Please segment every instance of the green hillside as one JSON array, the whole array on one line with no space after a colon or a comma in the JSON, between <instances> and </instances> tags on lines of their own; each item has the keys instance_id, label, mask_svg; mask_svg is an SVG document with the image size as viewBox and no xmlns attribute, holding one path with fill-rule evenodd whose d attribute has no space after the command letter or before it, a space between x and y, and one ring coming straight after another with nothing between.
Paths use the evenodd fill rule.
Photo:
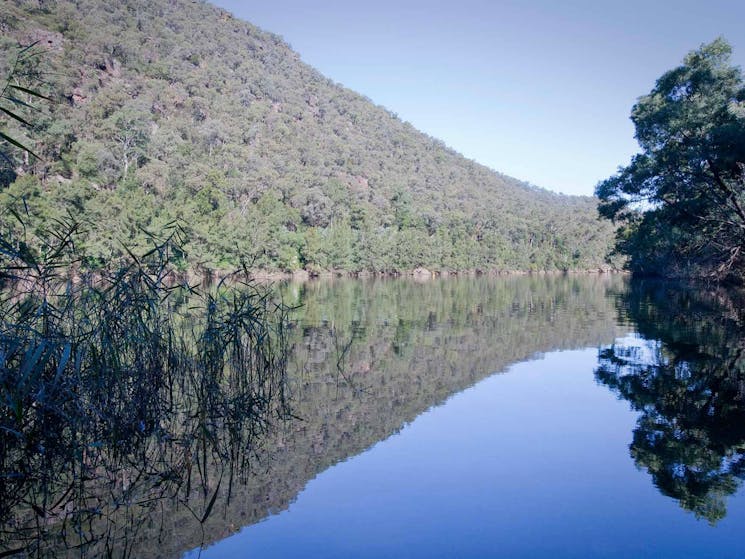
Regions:
<instances>
[{"instance_id":1,"label":"green hillside","mask_svg":"<svg viewBox=\"0 0 745 559\"><path fill-rule=\"evenodd\" d=\"M596 199L557 195L495 172L465 158L359 94L330 81L308 65L281 39L206 3L178 0L104 2L91 0L28 1L6 0L0 13L2 52L11 60L20 44L37 43L43 53L33 59L29 69L38 72L42 89L55 99L40 112L28 111L36 127L33 131L18 123L1 123L15 136L31 144L41 161L7 149L14 161L1 172L2 229L18 229L13 213L31 213L32 231L70 213L88 230L83 247L90 266L118 258L126 246L140 249L148 244L146 231L156 232L177 218L187 230L186 260L206 270L227 269L244 263L253 269L292 270L400 271L422 266L435 270L586 269L601 267L612 238L612 225L596 220Z\"/></svg>"}]
</instances>

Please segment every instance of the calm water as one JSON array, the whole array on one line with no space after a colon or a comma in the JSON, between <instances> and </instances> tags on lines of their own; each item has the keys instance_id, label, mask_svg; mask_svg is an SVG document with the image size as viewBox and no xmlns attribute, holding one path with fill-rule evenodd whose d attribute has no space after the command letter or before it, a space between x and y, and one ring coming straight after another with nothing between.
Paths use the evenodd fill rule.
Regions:
<instances>
[{"instance_id":1,"label":"calm water","mask_svg":"<svg viewBox=\"0 0 745 559\"><path fill-rule=\"evenodd\" d=\"M659 284L628 284L622 277L530 277L455 279L418 283L409 280L320 282L282 287L285 302L302 306L293 316L290 386L293 420L277 422L256 448L249 465L238 470L230 487L217 486L218 498L206 519L199 512L211 493L191 499L162 500L146 508L133 506L128 513L139 515L126 544L113 546L115 556L125 549L133 557L623 557L742 557L741 536L745 521L745 502L740 487L745 468L745 367L742 305L731 294L685 290Z\"/></svg>"}]
</instances>

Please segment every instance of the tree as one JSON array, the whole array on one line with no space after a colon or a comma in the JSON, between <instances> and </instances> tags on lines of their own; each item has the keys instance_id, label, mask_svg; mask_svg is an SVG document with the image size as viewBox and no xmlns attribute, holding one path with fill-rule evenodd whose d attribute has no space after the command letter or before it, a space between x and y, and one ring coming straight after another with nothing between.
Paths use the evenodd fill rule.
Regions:
<instances>
[{"instance_id":1,"label":"tree","mask_svg":"<svg viewBox=\"0 0 745 559\"><path fill-rule=\"evenodd\" d=\"M127 107L116 111L103 122L102 128L112 144L112 152L119 163L121 168L121 178L126 179L132 166L138 164L145 156L145 147L148 141L147 120L146 113L135 108Z\"/></svg>"},{"instance_id":2,"label":"tree","mask_svg":"<svg viewBox=\"0 0 745 559\"><path fill-rule=\"evenodd\" d=\"M617 241L617 250L629 254L631 270L641 274L703 276L721 279L745 270L745 87L741 70L730 64L731 46L723 39L719 38L688 54L681 66L664 74L649 94L640 98L633 108L631 116L642 152L632 158L631 164L597 186L601 215L622 224Z\"/></svg>"},{"instance_id":3,"label":"tree","mask_svg":"<svg viewBox=\"0 0 745 559\"><path fill-rule=\"evenodd\" d=\"M53 10L41 11L35 2L6 2L0 12L0 78L3 72L3 47L34 37L49 51L32 61L40 80L23 78L23 86L55 93L60 98L41 115L16 107L22 118L33 121L33 144L25 138L26 126L0 114L0 129L44 157L43 163L0 139L0 151L6 145L12 161L0 175L0 188L16 180L14 169L38 176L40 202L63 213L71 210L83 222L96 224L97 247L101 256L121 254L121 244L139 246L140 233L135 224L149 227L179 216L193 227L196 237L188 252L189 259L206 267L232 267L242 260L269 270L300 268L390 271L424 263L432 269L598 268L614 236L611 222L596 222L596 199L563 197L536 189L470 161L361 96L336 85L301 62L298 55L274 36L238 20L225 21L220 10L202 2L55 0ZM325 243L339 241L331 249L316 250L319 239ZM62 192L86 192L71 203ZM22 94L25 103L46 105ZM582 248L582 258L571 258L577 246ZM271 189L274 201L260 200ZM558 225L544 233L544 222ZM526 248L531 232L538 239ZM112 218L113 202L121 205Z\"/></svg>"}]
</instances>

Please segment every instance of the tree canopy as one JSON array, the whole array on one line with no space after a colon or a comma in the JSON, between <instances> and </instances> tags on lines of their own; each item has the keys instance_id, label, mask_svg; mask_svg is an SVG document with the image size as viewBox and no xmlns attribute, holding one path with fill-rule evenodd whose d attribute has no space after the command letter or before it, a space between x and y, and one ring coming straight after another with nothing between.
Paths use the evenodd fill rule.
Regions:
<instances>
[{"instance_id":1,"label":"tree canopy","mask_svg":"<svg viewBox=\"0 0 745 559\"><path fill-rule=\"evenodd\" d=\"M596 193L601 200L600 215L621 222L616 249L629 255L629 266L636 273L669 276L706 276L721 279L739 276L745 267L745 87L741 70L730 63L731 47L724 39L719 38L686 55L682 65L661 75L652 91L638 100L631 115L642 152L633 157L629 165L597 186Z\"/></svg>"},{"instance_id":2,"label":"tree canopy","mask_svg":"<svg viewBox=\"0 0 745 559\"><path fill-rule=\"evenodd\" d=\"M433 270L553 270L600 268L612 240L612 226L597 219L595 198L561 196L517 181L472 162L364 97L331 81L306 64L281 39L202 1L170 0L103 2L99 0L8 1L0 14L0 46L38 42L45 54L35 59L56 101L34 117L33 145L38 161L13 149L11 172L0 176L0 230L13 228L12 212L30 212L35 216L30 231L72 213L87 225L85 247L89 266L126 257L123 246L136 250L150 247L146 231L156 232L177 219L187 228L186 258L201 269L232 269L242 264L267 270L330 270L395 272L423 266ZM10 137L23 138L24 124L14 121L5 126L0 114L0 124Z\"/></svg>"}]
</instances>

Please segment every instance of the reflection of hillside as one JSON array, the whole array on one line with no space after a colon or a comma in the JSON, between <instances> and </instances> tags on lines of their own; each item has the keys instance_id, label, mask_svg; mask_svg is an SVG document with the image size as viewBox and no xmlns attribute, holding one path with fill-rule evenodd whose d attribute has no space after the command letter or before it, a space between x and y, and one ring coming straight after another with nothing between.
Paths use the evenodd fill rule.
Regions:
<instances>
[{"instance_id":1,"label":"reflection of hillside","mask_svg":"<svg viewBox=\"0 0 745 559\"><path fill-rule=\"evenodd\" d=\"M615 309L606 292L620 288L622 280L616 277L513 277L501 279L451 280L420 284L410 281L342 281L288 286L285 296L289 303L301 303L295 342L295 412L304 421L287 423L266 442L246 484L236 488L230 503L205 525L205 543L221 539L228 532L256 522L287 507L310 479L334 464L355 455L392 434L431 407L497 371L542 352L606 344L621 333L615 322ZM185 530L174 534L173 550L198 546L200 535Z\"/></svg>"},{"instance_id":2,"label":"reflection of hillside","mask_svg":"<svg viewBox=\"0 0 745 559\"><path fill-rule=\"evenodd\" d=\"M421 285L409 282L310 284L300 296L305 306L302 337L296 344L296 360L304 382L298 391L298 413L311 425L325 425L322 431L355 432L334 454L341 458L351 455L393 432L419 414L492 373L544 351L599 345L617 334L613 309L605 298L606 284L585 278L512 278L500 280L443 281ZM346 354L342 354L353 335L353 341ZM338 388L350 384L354 390ZM334 448L325 444L327 453Z\"/></svg>"},{"instance_id":3,"label":"reflection of hillside","mask_svg":"<svg viewBox=\"0 0 745 559\"><path fill-rule=\"evenodd\" d=\"M258 456L239 484L234 482L229 502L219 501L201 530L186 507L162 501L156 514L137 531L133 557L175 557L185 550L226 537L229 533L287 508L309 480L336 463L357 454L394 433L423 412L495 372L542 352L607 344L622 334L615 321L616 311L607 293L624 288L619 277L566 277L542 276L445 280L421 284L410 281L338 281L286 286L283 290L286 303L303 305L297 313L292 343L295 349L291 369L294 414L303 420L279 424L257 451ZM195 494L198 509L203 508L204 496Z\"/></svg>"}]
</instances>

